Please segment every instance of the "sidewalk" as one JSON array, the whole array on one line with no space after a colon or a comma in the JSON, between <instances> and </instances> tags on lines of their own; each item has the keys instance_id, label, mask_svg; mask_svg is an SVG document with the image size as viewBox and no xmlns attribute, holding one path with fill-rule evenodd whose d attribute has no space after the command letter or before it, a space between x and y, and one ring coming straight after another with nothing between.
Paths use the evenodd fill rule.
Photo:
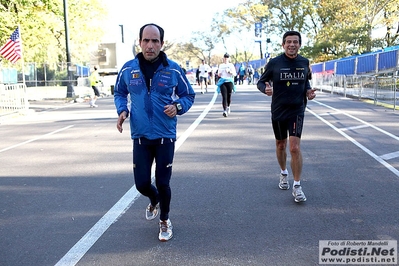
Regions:
<instances>
[{"instance_id":1,"label":"sidewalk","mask_svg":"<svg viewBox=\"0 0 399 266\"><path fill-rule=\"evenodd\" d=\"M43 100L32 100L28 101L28 110L21 110L6 114L0 116L0 125L4 124L8 124L17 121L29 120L36 115L52 110L63 108L69 106L73 104L83 103L84 105L85 100L80 101L80 100L77 101L73 99L47 99Z\"/></svg>"},{"instance_id":2,"label":"sidewalk","mask_svg":"<svg viewBox=\"0 0 399 266\"><path fill-rule=\"evenodd\" d=\"M36 112L40 112L47 111L52 109L56 109L62 107L75 103L84 102L84 100L80 100L76 101L72 99L46 99L42 100L30 100L29 103L29 113Z\"/></svg>"}]
</instances>

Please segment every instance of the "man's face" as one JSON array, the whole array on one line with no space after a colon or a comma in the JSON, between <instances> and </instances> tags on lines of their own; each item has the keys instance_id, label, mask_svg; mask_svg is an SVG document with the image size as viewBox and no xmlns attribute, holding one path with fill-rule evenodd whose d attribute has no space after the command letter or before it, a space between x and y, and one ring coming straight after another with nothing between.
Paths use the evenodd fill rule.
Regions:
<instances>
[{"instance_id":1,"label":"man's face","mask_svg":"<svg viewBox=\"0 0 399 266\"><path fill-rule=\"evenodd\" d=\"M144 58L149 61L152 61L157 58L163 45L163 41L161 44L160 37L160 33L157 27L151 25L146 27L143 31L142 38L140 41L140 47L141 47Z\"/></svg>"},{"instance_id":2,"label":"man's face","mask_svg":"<svg viewBox=\"0 0 399 266\"><path fill-rule=\"evenodd\" d=\"M282 45L286 55L291 58L295 58L298 54L298 52L301 46L299 42L299 36L295 36L295 35L293 36L287 36L284 43Z\"/></svg>"}]
</instances>

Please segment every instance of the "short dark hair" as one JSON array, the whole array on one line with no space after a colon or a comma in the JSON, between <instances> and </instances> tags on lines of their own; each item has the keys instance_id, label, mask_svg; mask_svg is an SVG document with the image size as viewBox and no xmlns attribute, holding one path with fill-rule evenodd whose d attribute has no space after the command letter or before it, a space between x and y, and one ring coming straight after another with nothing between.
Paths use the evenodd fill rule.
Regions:
<instances>
[{"instance_id":1,"label":"short dark hair","mask_svg":"<svg viewBox=\"0 0 399 266\"><path fill-rule=\"evenodd\" d=\"M164 32L163 28L157 25L158 24L151 23L147 23L149 24L146 24L140 28L139 35L139 39L141 42L142 38L143 32L146 27L149 26L154 26L159 29L160 35L160 42L162 43L164 39Z\"/></svg>"},{"instance_id":2,"label":"short dark hair","mask_svg":"<svg viewBox=\"0 0 399 266\"><path fill-rule=\"evenodd\" d=\"M229 58L229 54L227 53L225 53L224 56L224 58Z\"/></svg>"},{"instance_id":3,"label":"short dark hair","mask_svg":"<svg viewBox=\"0 0 399 266\"><path fill-rule=\"evenodd\" d=\"M285 44L286 38L288 36L298 36L299 38L299 43L300 45L302 41L301 36L301 34L299 32L295 31L287 31L283 36L283 44Z\"/></svg>"}]
</instances>

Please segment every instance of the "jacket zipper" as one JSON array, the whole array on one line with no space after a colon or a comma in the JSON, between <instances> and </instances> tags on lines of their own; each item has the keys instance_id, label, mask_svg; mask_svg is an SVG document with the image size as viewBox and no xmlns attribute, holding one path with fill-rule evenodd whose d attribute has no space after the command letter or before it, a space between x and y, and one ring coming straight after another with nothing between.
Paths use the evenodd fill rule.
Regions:
<instances>
[{"instance_id":1,"label":"jacket zipper","mask_svg":"<svg viewBox=\"0 0 399 266\"><path fill-rule=\"evenodd\" d=\"M150 94L150 89L152 85L152 79L149 80L149 85L147 89L148 89L148 94Z\"/></svg>"}]
</instances>

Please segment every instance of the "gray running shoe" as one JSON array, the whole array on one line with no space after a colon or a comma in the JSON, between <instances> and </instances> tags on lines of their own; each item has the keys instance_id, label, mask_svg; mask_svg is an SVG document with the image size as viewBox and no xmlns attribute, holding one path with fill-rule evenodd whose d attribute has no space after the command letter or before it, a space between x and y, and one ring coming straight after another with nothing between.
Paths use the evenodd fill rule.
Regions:
<instances>
[{"instance_id":1,"label":"gray running shoe","mask_svg":"<svg viewBox=\"0 0 399 266\"><path fill-rule=\"evenodd\" d=\"M148 220L152 220L156 218L159 212L159 202L158 205L157 203L155 207L151 205L151 203L150 202L146 209L146 219Z\"/></svg>"},{"instance_id":2,"label":"gray running shoe","mask_svg":"<svg viewBox=\"0 0 399 266\"><path fill-rule=\"evenodd\" d=\"M280 173L280 177L279 188L283 190L288 190L290 186L288 180L287 181L288 175L289 174L284 174Z\"/></svg>"},{"instance_id":3,"label":"gray running shoe","mask_svg":"<svg viewBox=\"0 0 399 266\"><path fill-rule=\"evenodd\" d=\"M159 238L160 241L164 242L170 240L173 236L173 230L172 232L173 227L171 222L169 218L168 220L164 221L161 220L159 223L160 227Z\"/></svg>"},{"instance_id":4,"label":"gray running shoe","mask_svg":"<svg viewBox=\"0 0 399 266\"><path fill-rule=\"evenodd\" d=\"M306 201L306 197L302 190L302 187L299 185L295 185L293 188L292 194L294 197L295 202L302 202Z\"/></svg>"}]
</instances>

